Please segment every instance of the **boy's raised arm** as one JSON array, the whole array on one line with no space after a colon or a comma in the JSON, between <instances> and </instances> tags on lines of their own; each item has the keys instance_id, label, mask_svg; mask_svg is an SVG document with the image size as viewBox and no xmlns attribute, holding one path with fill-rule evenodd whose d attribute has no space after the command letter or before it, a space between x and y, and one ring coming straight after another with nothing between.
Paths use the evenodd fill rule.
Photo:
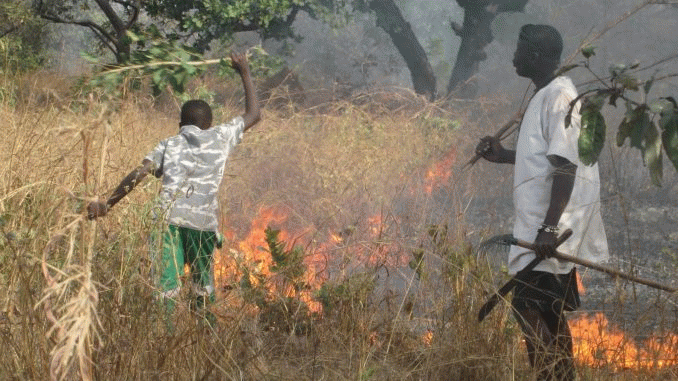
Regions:
<instances>
[{"instance_id":1,"label":"boy's raised arm","mask_svg":"<svg viewBox=\"0 0 678 381\"><path fill-rule=\"evenodd\" d=\"M138 183L150 173L153 172L154 163L150 160L144 159L141 165L128 174L120 183L111 195L106 202L101 201L89 202L87 209L89 219L105 216L110 208L112 207L129 193Z\"/></svg>"},{"instance_id":2,"label":"boy's raised arm","mask_svg":"<svg viewBox=\"0 0 678 381\"><path fill-rule=\"evenodd\" d=\"M245 92L245 114L242 115L244 122L244 131L246 131L257 123L261 119L260 109L251 78L249 65L246 56L240 53L233 53L231 56L231 62L232 66L239 74L241 78Z\"/></svg>"}]
</instances>

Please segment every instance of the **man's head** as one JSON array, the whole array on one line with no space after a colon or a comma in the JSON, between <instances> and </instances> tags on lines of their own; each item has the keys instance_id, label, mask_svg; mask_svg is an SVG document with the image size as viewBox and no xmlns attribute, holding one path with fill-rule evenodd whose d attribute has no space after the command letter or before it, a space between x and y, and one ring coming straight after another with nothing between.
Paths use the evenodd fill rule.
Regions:
<instances>
[{"instance_id":1,"label":"man's head","mask_svg":"<svg viewBox=\"0 0 678 381\"><path fill-rule=\"evenodd\" d=\"M210 128L212 123L212 116L211 107L205 102L201 100L188 100L182 107L181 111L180 126L190 125L194 125L204 130Z\"/></svg>"},{"instance_id":2,"label":"man's head","mask_svg":"<svg viewBox=\"0 0 678 381\"><path fill-rule=\"evenodd\" d=\"M560 34L554 27L547 25L541 25L527 24L522 27L520 31L517 48L514 56L513 63L518 75L530 78L534 78L535 75L550 75L558 68L563 47L563 41Z\"/></svg>"}]
</instances>

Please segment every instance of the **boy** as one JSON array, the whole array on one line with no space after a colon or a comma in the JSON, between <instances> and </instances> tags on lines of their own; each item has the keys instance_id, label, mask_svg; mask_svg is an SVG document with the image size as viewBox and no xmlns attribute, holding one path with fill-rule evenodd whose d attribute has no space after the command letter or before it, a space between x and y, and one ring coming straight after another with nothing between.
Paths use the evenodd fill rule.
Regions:
<instances>
[{"instance_id":1,"label":"boy","mask_svg":"<svg viewBox=\"0 0 678 381\"><path fill-rule=\"evenodd\" d=\"M185 263L190 264L193 282L201 288L200 305L207 295L211 296L213 292L211 269L213 251L217 241L218 221L217 217L218 205L217 194L223 175L226 160L233 147L240 141L243 132L248 130L260 120L260 110L255 94L246 57L242 54L231 54L232 66L239 74L245 91L245 114L232 120L228 123L212 127L212 114L210 106L206 102L199 100L188 101L181 107L180 134L161 141L143 160L142 164L126 176L106 201L91 202L88 206L88 218L92 219L106 215L109 210L124 197L149 173L162 179L158 217L162 216L167 224L162 237L162 258L160 264L159 290L161 297L171 299L177 296ZM167 304L171 309L173 305L171 301Z\"/></svg>"}]
</instances>

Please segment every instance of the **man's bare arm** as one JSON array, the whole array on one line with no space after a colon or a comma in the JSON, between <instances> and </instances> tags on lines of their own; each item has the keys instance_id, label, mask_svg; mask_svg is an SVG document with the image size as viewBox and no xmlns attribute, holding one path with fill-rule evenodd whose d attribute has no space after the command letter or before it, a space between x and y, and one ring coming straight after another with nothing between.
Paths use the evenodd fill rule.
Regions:
<instances>
[{"instance_id":1,"label":"man's bare arm","mask_svg":"<svg viewBox=\"0 0 678 381\"><path fill-rule=\"evenodd\" d=\"M153 172L154 163L148 159L144 159L141 165L129 173L120 183L110 196L105 202L99 201L89 203L88 208L88 218L93 219L99 217L105 216L110 208L111 208L134 189L148 174Z\"/></svg>"},{"instance_id":2,"label":"man's bare arm","mask_svg":"<svg viewBox=\"0 0 678 381\"><path fill-rule=\"evenodd\" d=\"M570 200L574 185L575 177L577 166L561 156L550 156L549 159L554 166L554 172L550 202L543 223L546 226L556 227L566 207ZM539 232L535 241L537 255L544 257L549 257L555 253L555 245L557 237L557 232L550 232L542 229Z\"/></svg>"},{"instance_id":3,"label":"man's bare arm","mask_svg":"<svg viewBox=\"0 0 678 381\"><path fill-rule=\"evenodd\" d=\"M245 54L237 54L235 53L231 55L232 66L240 75L243 85L245 93L245 113L242 117L244 121L244 131L246 131L257 123L261 117L259 105L251 78L250 69Z\"/></svg>"}]
</instances>

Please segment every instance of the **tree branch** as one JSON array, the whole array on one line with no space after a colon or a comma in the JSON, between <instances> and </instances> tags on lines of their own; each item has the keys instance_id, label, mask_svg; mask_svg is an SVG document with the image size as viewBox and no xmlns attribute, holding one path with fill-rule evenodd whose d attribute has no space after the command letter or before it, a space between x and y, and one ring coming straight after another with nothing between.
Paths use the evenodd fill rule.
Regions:
<instances>
[{"instance_id":1,"label":"tree branch","mask_svg":"<svg viewBox=\"0 0 678 381\"><path fill-rule=\"evenodd\" d=\"M107 18L111 23L113 27L118 34L118 35L125 30L125 26L120 18L116 12L112 8L110 3L106 0L95 0L100 9L101 9Z\"/></svg>"},{"instance_id":2,"label":"tree branch","mask_svg":"<svg viewBox=\"0 0 678 381\"><path fill-rule=\"evenodd\" d=\"M125 26L124 30L129 30L137 20L140 13L140 5L138 0L134 1L118 0L111 0L116 3L121 5L127 8L131 8L132 10L131 16Z\"/></svg>"},{"instance_id":3,"label":"tree branch","mask_svg":"<svg viewBox=\"0 0 678 381\"><path fill-rule=\"evenodd\" d=\"M111 50L111 45L114 45L115 39L101 26L89 20L68 20L60 18L50 14L44 13L40 13L40 17L55 23L70 24L77 25L90 28L105 45Z\"/></svg>"}]
</instances>

